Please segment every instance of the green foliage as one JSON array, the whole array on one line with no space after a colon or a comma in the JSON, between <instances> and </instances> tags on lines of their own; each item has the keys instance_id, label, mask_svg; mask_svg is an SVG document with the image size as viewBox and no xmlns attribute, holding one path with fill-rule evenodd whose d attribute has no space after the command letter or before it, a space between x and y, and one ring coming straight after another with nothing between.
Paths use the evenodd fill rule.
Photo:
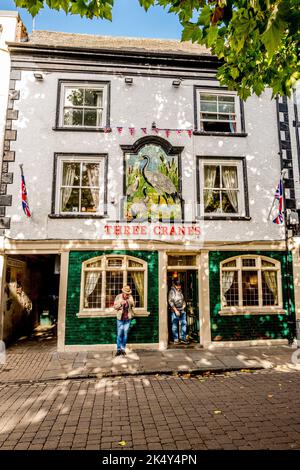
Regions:
<instances>
[{"instance_id":1,"label":"green foliage","mask_svg":"<svg viewBox=\"0 0 300 470\"><path fill-rule=\"evenodd\" d=\"M299 58L300 40L300 0L144 0L138 0L140 4L146 11L151 7L157 5L164 7L169 13L177 15L183 27L182 40L196 42L206 46L215 55L222 61L217 77L222 85L236 91L244 100L252 93L261 94L265 87L269 87L273 90L273 94L290 95L292 88L300 77L300 62ZM112 19L112 8L115 0L15 0L16 6L25 8L34 16L46 5L54 9L64 11L71 14L79 14L83 17L92 18Z\"/></svg>"}]
</instances>

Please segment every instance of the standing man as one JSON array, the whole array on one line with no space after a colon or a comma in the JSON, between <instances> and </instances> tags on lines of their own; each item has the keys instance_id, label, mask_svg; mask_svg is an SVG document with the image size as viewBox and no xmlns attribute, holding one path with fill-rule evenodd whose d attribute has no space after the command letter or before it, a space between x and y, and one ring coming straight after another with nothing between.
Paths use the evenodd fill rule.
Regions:
<instances>
[{"instance_id":1,"label":"standing man","mask_svg":"<svg viewBox=\"0 0 300 470\"><path fill-rule=\"evenodd\" d=\"M186 334L187 324L186 314L185 310L186 304L181 288L181 282L177 278L174 282L169 292L168 298L168 302L171 309L171 314L172 332L174 344L179 344L179 338L178 329L180 323L181 343L184 344L189 344L186 338Z\"/></svg>"},{"instance_id":2,"label":"standing man","mask_svg":"<svg viewBox=\"0 0 300 470\"><path fill-rule=\"evenodd\" d=\"M114 305L114 309L116 313L117 319L117 349L116 356L122 355L126 355L125 348L126 348L129 326L130 328L130 322L134 315L134 300L131 294L132 293L131 289L129 285L125 285L122 289L122 293L118 294L115 299Z\"/></svg>"}]
</instances>

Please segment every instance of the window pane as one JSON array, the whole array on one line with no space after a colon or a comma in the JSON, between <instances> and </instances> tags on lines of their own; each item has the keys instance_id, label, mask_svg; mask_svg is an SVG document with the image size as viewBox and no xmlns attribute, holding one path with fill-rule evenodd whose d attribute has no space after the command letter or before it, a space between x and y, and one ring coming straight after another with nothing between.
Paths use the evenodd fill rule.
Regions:
<instances>
[{"instance_id":1,"label":"window pane","mask_svg":"<svg viewBox=\"0 0 300 470\"><path fill-rule=\"evenodd\" d=\"M262 283L263 305L265 306L270 305L270 306L274 305L278 305L278 297L277 276L277 272L275 271L263 271L262 274Z\"/></svg>"},{"instance_id":2,"label":"window pane","mask_svg":"<svg viewBox=\"0 0 300 470\"><path fill-rule=\"evenodd\" d=\"M222 113L231 113L233 117L235 114L235 108L234 103L230 103L220 102L218 111Z\"/></svg>"},{"instance_id":3,"label":"window pane","mask_svg":"<svg viewBox=\"0 0 300 470\"><path fill-rule=\"evenodd\" d=\"M83 110L79 109L65 109L64 112L64 124L67 125L81 126L83 123Z\"/></svg>"},{"instance_id":4,"label":"window pane","mask_svg":"<svg viewBox=\"0 0 300 470\"><path fill-rule=\"evenodd\" d=\"M262 260L262 266L269 267L275 267L275 264L273 262L265 261L267 260Z\"/></svg>"},{"instance_id":5,"label":"window pane","mask_svg":"<svg viewBox=\"0 0 300 470\"><path fill-rule=\"evenodd\" d=\"M214 121L218 120L218 116L219 115L215 114L204 113L202 111L201 115L201 119L205 121L206 120Z\"/></svg>"},{"instance_id":6,"label":"window pane","mask_svg":"<svg viewBox=\"0 0 300 470\"><path fill-rule=\"evenodd\" d=\"M99 190L83 189L82 188L81 195L81 211L84 212L96 212L98 208L99 204Z\"/></svg>"},{"instance_id":7,"label":"window pane","mask_svg":"<svg viewBox=\"0 0 300 470\"><path fill-rule=\"evenodd\" d=\"M79 189L71 188L63 188L61 192L61 208L62 212L79 212L80 208L79 207Z\"/></svg>"},{"instance_id":8,"label":"window pane","mask_svg":"<svg viewBox=\"0 0 300 470\"><path fill-rule=\"evenodd\" d=\"M85 272L85 281L84 302L84 308L101 308L101 302L102 280L102 274L99 270L99 272Z\"/></svg>"},{"instance_id":9,"label":"window pane","mask_svg":"<svg viewBox=\"0 0 300 470\"><path fill-rule=\"evenodd\" d=\"M202 94L201 92L200 98L202 102L202 100L205 101L215 101L216 103L217 99L217 95Z\"/></svg>"},{"instance_id":10,"label":"window pane","mask_svg":"<svg viewBox=\"0 0 300 470\"><path fill-rule=\"evenodd\" d=\"M242 260L242 265L245 267L255 267L256 265L256 259L253 259L247 258Z\"/></svg>"},{"instance_id":11,"label":"window pane","mask_svg":"<svg viewBox=\"0 0 300 470\"><path fill-rule=\"evenodd\" d=\"M130 287L131 287L133 299L134 299L136 308L144 307L144 272L142 271L138 271L136 272L132 271L128 271L127 282Z\"/></svg>"},{"instance_id":12,"label":"window pane","mask_svg":"<svg viewBox=\"0 0 300 470\"><path fill-rule=\"evenodd\" d=\"M63 172L62 185L65 186L79 186L80 182L80 163L63 162Z\"/></svg>"},{"instance_id":13,"label":"window pane","mask_svg":"<svg viewBox=\"0 0 300 470\"><path fill-rule=\"evenodd\" d=\"M208 213L212 213L221 212L221 203L220 196L221 192L219 191L204 190L204 202L205 212Z\"/></svg>"},{"instance_id":14,"label":"window pane","mask_svg":"<svg viewBox=\"0 0 300 470\"><path fill-rule=\"evenodd\" d=\"M86 267L92 267L90 268L101 267L102 265L102 261L100 258L100 260L92 262L86 264Z\"/></svg>"},{"instance_id":15,"label":"window pane","mask_svg":"<svg viewBox=\"0 0 300 470\"><path fill-rule=\"evenodd\" d=\"M84 103L86 106L90 106L101 107L102 105L102 90L96 90L86 89L85 92L85 98Z\"/></svg>"},{"instance_id":16,"label":"window pane","mask_svg":"<svg viewBox=\"0 0 300 470\"><path fill-rule=\"evenodd\" d=\"M83 163L82 166L82 186L95 187L99 187L99 164L97 163Z\"/></svg>"},{"instance_id":17,"label":"window pane","mask_svg":"<svg viewBox=\"0 0 300 470\"><path fill-rule=\"evenodd\" d=\"M217 106L217 102L207 101L209 102L203 101L201 99L201 111L213 112L216 113L218 111Z\"/></svg>"},{"instance_id":18,"label":"window pane","mask_svg":"<svg viewBox=\"0 0 300 470\"><path fill-rule=\"evenodd\" d=\"M253 271L242 271L242 280L243 302L243 306L258 306L259 304L258 291L258 276L257 272Z\"/></svg>"},{"instance_id":19,"label":"window pane","mask_svg":"<svg viewBox=\"0 0 300 470\"><path fill-rule=\"evenodd\" d=\"M106 290L105 307L108 308L113 307L115 298L118 294L120 294L124 283L123 280L123 274L122 272L114 271L107 271L106 274Z\"/></svg>"},{"instance_id":20,"label":"window pane","mask_svg":"<svg viewBox=\"0 0 300 470\"><path fill-rule=\"evenodd\" d=\"M196 256L188 255L179 255L175 256L169 256L168 259L168 265L171 266L196 266Z\"/></svg>"},{"instance_id":21,"label":"window pane","mask_svg":"<svg viewBox=\"0 0 300 470\"><path fill-rule=\"evenodd\" d=\"M111 267L122 267L122 262L123 262L122 258L108 258L107 261L107 265Z\"/></svg>"},{"instance_id":22,"label":"window pane","mask_svg":"<svg viewBox=\"0 0 300 470\"><path fill-rule=\"evenodd\" d=\"M207 188L220 188L220 166L216 165L205 165L204 168L204 187Z\"/></svg>"},{"instance_id":23,"label":"window pane","mask_svg":"<svg viewBox=\"0 0 300 470\"><path fill-rule=\"evenodd\" d=\"M137 267L142 268L143 266L143 264L139 262L133 260L129 260L129 264L128 262L129 267Z\"/></svg>"},{"instance_id":24,"label":"window pane","mask_svg":"<svg viewBox=\"0 0 300 470\"><path fill-rule=\"evenodd\" d=\"M218 98L219 102L226 102L233 103L235 102L235 98L234 96L224 95L223 96L219 96Z\"/></svg>"},{"instance_id":25,"label":"window pane","mask_svg":"<svg viewBox=\"0 0 300 470\"><path fill-rule=\"evenodd\" d=\"M226 191L222 191L222 212L227 213L238 213L238 195L236 190L228 190Z\"/></svg>"},{"instance_id":26,"label":"window pane","mask_svg":"<svg viewBox=\"0 0 300 470\"><path fill-rule=\"evenodd\" d=\"M97 120L97 111L95 110L85 110L84 113L84 125L87 126L94 126L94 127L98 125Z\"/></svg>"},{"instance_id":27,"label":"window pane","mask_svg":"<svg viewBox=\"0 0 300 470\"><path fill-rule=\"evenodd\" d=\"M65 95L65 105L68 106L79 106L83 105L83 89L73 88L66 88Z\"/></svg>"},{"instance_id":28,"label":"window pane","mask_svg":"<svg viewBox=\"0 0 300 470\"><path fill-rule=\"evenodd\" d=\"M234 120L234 115L224 114L218 114L218 119L222 121Z\"/></svg>"},{"instance_id":29,"label":"window pane","mask_svg":"<svg viewBox=\"0 0 300 470\"><path fill-rule=\"evenodd\" d=\"M224 166L226 165L222 166L222 187L227 189L238 189L238 184L237 167L235 166Z\"/></svg>"},{"instance_id":30,"label":"window pane","mask_svg":"<svg viewBox=\"0 0 300 470\"><path fill-rule=\"evenodd\" d=\"M236 267L236 260L232 260L232 261L227 262L222 265L224 267Z\"/></svg>"},{"instance_id":31,"label":"window pane","mask_svg":"<svg viewBox=\"0 0 300 470\"><path fill-rule=\"evenodd\" d=\"M222 132L235 133L236 131L236 124L229 121L225 122L216 120L217 121L209 121L209 120L201 123L201 130L205 131L206 132Z\"/></svg>"},{"instance_id":32,"label":"window pane","mask_svg":"<svg viewBox=\"0 0 300 470\"><path fill-rule=\"evenodd\" d=\"M239 305L239 300L238 277L238 271L222 271L222 286L223 306L235 306Z\"/></svg>"}]
</instances>

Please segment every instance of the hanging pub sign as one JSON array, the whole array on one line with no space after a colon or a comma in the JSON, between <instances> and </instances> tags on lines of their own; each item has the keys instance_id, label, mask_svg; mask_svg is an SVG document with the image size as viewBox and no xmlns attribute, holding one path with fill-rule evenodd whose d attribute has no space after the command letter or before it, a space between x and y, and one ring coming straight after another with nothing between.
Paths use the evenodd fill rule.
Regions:
<instances>
[{"instance_id":1,"label":"hanging pub sign","mask_svg":"<svg viewBox=\"0 0 300 470\"><path fill-rule=\"evenodd\" d=\"M114 222L112 223L108 223L102 226L101 238L106 239L111 239L115 240L119 239L126 240L149 240L172 241L199 241L202 237L202 231L199 224L191 223L183 223L173 224L160 222L146 223L132 223L122 222L118 223Z\"/></svg>"}]
</instances>

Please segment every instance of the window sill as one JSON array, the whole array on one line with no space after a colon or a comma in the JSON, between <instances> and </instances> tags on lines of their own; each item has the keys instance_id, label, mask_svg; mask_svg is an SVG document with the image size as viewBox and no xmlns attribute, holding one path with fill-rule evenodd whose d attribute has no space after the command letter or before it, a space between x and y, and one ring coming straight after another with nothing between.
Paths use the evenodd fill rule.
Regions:
<instances>
[{"instance_id":1,"label":"window sill","mask_svg":"<svg viewBox=\"0 0 300 470\"><path fill-rule=\"evenodd\" d=\"M109 127L66 127L56 126L51 129L55 131L80 132L96 132L111 133L112 131L113 130Z\"/></svg>"},{"instance_id":2,"label":"window sill","mask_svg":"<svg viewBox=\"0 0 300 470\"><path fill-rule=\"evenodd\" d=\"M218 312L220 316L227 316L248 315L278 315L287 314L287 311L279 307L273 307L275 308L270 307L244 308L238 308L240 307L234 308L235 307L228 309L223 309Z\"/></svg>"},{"instance_id":3,"label":"window sill","mask_svg":"<svg viewBox=\"0 0 300 470\"><path fill-rule=\"evenodd\" d=\"M224 215L209 216L205 215L207 216L201 216L197 217L197 220L221 220L240 221L250 221L252 217L248 216L222 216Z\"/></svg>"},{"instance_id":4,"label":"window sill","mask_svg":"<svg viewBox=\"0 0 300 470\"><path fill-rule=\"evenodd\" d=\"M114 311L109 309L107 310L84 310L76 314L77 317L80 318L116 318L116 315ZM134 318L143 317L148 317L151 313L143 309L137 310L136 308Z\"/></svg>"},{"instance_id":5,"label":"window sill","mask_svg":"<svg viewBox=\"0 0 300 470\"><path fill-rule=\"evenodd\" d=\"M200 131L195 131L194 130L193 135L200 136L214 136L233 137L247 137L248 135L249 134L244 132L234 133L226 132Z\"/></svg>"},{"instance_id":6,"label":"window sill","mask_svg":"<svg viewBox=\"0 0 300 470\"><path fill-rule=\"evenodd\" d=\"M48 214L48 218L53 219L104 219L108 217L108 215L106 214L101 214L103 215L90 213L84 214L75 214L75 212L73 216L73 214Z\"/></svg>"}]
</instances>

